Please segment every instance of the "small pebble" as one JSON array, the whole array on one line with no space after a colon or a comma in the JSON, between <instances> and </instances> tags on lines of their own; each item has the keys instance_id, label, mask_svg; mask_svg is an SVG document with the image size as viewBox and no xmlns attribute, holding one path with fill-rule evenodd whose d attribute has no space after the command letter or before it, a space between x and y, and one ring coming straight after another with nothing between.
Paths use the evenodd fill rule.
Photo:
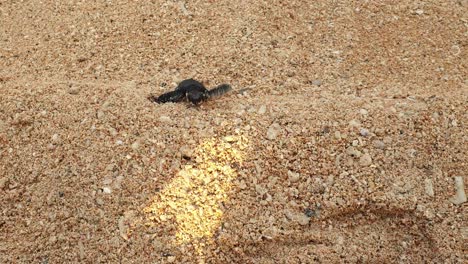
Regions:
<instances>
[{"instance_id":1,"label":"small pebble","mask_svg":"<svg viewBox=\"0 0 468 264\"><path fill-rule=\"evenodd\" d=\"M272 140L276 139L278 135L280 132L281 128L279 124L275 123L273 123L269 128L267 132L267 139Z\"/></svg>"},{"instance_id":2,"label":"small pebble","mask_svg":"<svg viewBox=\"0 0 468 264\"><path fill-rule=\"evenodd\" d=\"M109 194L113 191L108 187L103 187L102 191L103 189L103 193Z\"/></svg>"},{"instance_id":3,"label":"small pebble","mask_svg":"<svg viewBox=\"0 0 468 264\"><path fill-rule=\"evenodd\" d=\"M98 110L97 113L97 117L98 119L102 119L104 116L104 112L102 110Z\"/></svg>"},{"instance_id":4,"label":"small pebble","mask_svg":"<svg viewBox=\"0 0 468 264\"><path fill-rule=\"evenodd\" d=\"M128 240L127 231L128 229L126 225L125 224L125 217L123 216L121 216L118 221L118 224L119 234L124 240Z\"/></svg>"},{"instance_id":5,"label":"small pebble","mask_svg":"<svg viewBox=\"0 0 468 264\"><path fill-rule=\"evenodd\" d=\"M451 202L456 205L459 205L467 201L466 192L465 194L463 178L464 177L458 176L455 178L454 184L456 189L456 193L455 196L450 199Z\"/></svg>"},{"instance_id":6,"label":"small pebble","mask_svg":"<svg viewBox=\"0 0 468 264\"><path fill-rule=\"evenodd\" d=\"M74 95L78 94L80 90L78 86L74 85L71 85L68 90L68 93L72 95Z\"/></svg>"},{"instance_id":7,"label":"small pebble","mask_svg":"<svg viewBox=\"0 0 468 264\"><path fill-rule=\"evenodd\" d=\"M0 190L4 189L8 184L9 183L9 179L5 177L3 178L1 178L0 181Z\"/></svg>"},{"instance_id":8,"label":"small pebble","mask_svg":"<svg viewBox=\"0 0 468 264\"><path fill-rule=\"evenodd\" d=\"M193 151L190 147L186 146L182 146L179 150L179 153L180 151L182 157L188 159L192 158L193 156Z\"/></svg>"},{"instance_id":9,"label":"small pebble","mask_svg":"<svg viewBox=\"0 0 468 264\"><path fill-rule=\"evenodd\" d=\"M425 179L425 191L427 195L432 197L434 196L434 192L432 180L430 179Z\"/></svg>"},{"instance_id":10,"label":"small pebble","mask_svg":"<svg viewBox=\"0 0 468 264\"><path fill-rule=\"evenodd\" d=\"M232 136L226 136L225 138L224 136L224 141L225 141L229 143L235 142L237 140Z\"/></svg>"},{"instance_id":11,"label":"small pebble","mask_svg":"<svg viewBox=\"0 0 468 264\"><path fill-rule=\"evenodd\" d=\"M49 239L49 242L52 244L56 242L57 241L57 237L53 235L53 237L52 235Z\"/></svg>"},{"instance_id":12,"label":"small pebble","mask_svg":"<svg viewBox=\"0 0 468 264\"><path fill-rule=\"evenodd\" d=\"M309 216L309 218L317 215L317 213L313 210L309 208L308 208L306 209L305 209L304 213L308 218Z\"/></svg>"},{"instance_id":13,"label":"small pebble","mask_svg":"<svg viewBox=\"0 0 468 264\"><path fill-rule=\"evenodd\" d=\"M340 131L335 131L334 135L336 139L340 140L341 139L341 135Z\"/></svg>"},{"instance_id":14,"label":"small pebble","mask_svg":"<svg viewBox=\"0 0 468 264\"><path fill-rule=\"evenodd\" d=\"M171 122L171 118L167 116L160 116L159 119L160 122L167 123Z\"/></svg>"},{"instance_id":15,"label":"small pebble","mask_svg":"<svg viewBox=\"0 0 468 264\"><path fill-rule=\"evenodd\" d=\"M245 181L242 180L241 182L240 180L239 187L242 191L243 190L248 186L246 185Z\"/></svg>"},{"instance_id":16,"label":"small pebble","mask_svg":"<svg viewBox=\"0 0 468 264\"><path fill-rule=\"evenodd\" d=\"M310 220L310 217L309 217L304 214L300 213L296 213L292 210L286 209L284 212L286 218L299 224L304 226L305 225L309 224Z\"/></svg>"},{"instance_id":17,"label":"small pebble","mask_svg":"<svg viewBox=\"0 0 468 264\"><path fill-rule=\"evenodd\" d=\"M359 157L363 154L358 150L356 149L352 146L351 146L347 148L346 153L351 156L355 157Z\"/></svg>"},{"instance_id":18,"label":"small pebble","mask_svg":"<svg viewBox=\"0 0 468 264\"><path fill-rule=\"evenodd\" d=\"M312 84L316 86L321 86L322 85L322 81L318 79L316 79L312 81Z\"/></svg>"},{"instance_id":19,"label":"small pebble","mask_svg":"<svg viewBox=\"0 0 468 264\"><path fill-rule=\"evenodd\" d=\"M407 149L408 156L412 158L416 157L417 153L418 152L414 149L409 149L408 151Z\"/></svg>"},{"instance_id":20,"label":"small pebble","mask_svg":"<svg viewBox=\"0 0 468 264\"><path fill-rule=\"evenodd\" d=\"M56 142L60 139L59 138L58 134L54 134L52 137L52 141Z\"/></svg>"},{"instance_id":21,"label":"small pebble","mask_svg":"<svg viewBox=\"0 0 468 264\"><path fill-rule=\"evenodd\" d=\"M112 136L116 136L118 133L116 129L111 127L110 129L109 127L109 131Z\"/></svg>"},{"instance_id":22,"label":"small pebble","mask_svg":"<svg viewBox=\"0 0 468 264\"><path fill-rule=\"evenodd\" d=\"M139 148L140 144L138 141L135 141L131 146L131 147L133 150L137 150Z\"/></svg>"},{"instance_id":23,"label":"small pebble","mask_svg":"<svg viewBox=\"0 0 468 264\"><path fill-rule=\"evenodd\" d=\"M255 185L255 189L258 194L262 196L267 193L268 190L260 185Z\"/></svg>"},{"instance_id":24,"label":"small pebble","mask_svg":"<svg viewBox=\"0 0 468 264\"><path fill-rule=\"evenodd\" d=\"M103 205L104 203L104 201L100 198L96 198L96 203L99 205Z\"/></svg>"},{"instance_id":25,"label":"small pebble","mask_svg":"<svg viewBox=\"0 0 468 264\"><path fill-rule=\"evenodd\" d=\"M358 120L354 120L354 119L349 122L349 126L354 127L358 127L360 126L360 122Z\"/></svg>"},{"instance_id":26,"label":"small pebble","mask_svg":"<svg viewBox=\"0 0 468 264\"><path fill-rule=\"evenodd\" d=\"M266 107L267 106L263 105L259 108L258 113L259 114L265 114L266 112Z\"/></svg>"},{"instance_id":27,"label":"small pebble","mask_svg":"<svg viewBox=\"0 0 468 264\"><path fill-rule=\"evenodd\" d=\"M374 147L378 149L384 149L385 147L385 143L383 141L379 140L375 140L373 143Z\"/></svg>"},{"instance_id":28,"label":"small pebble","mask_svg":"<svg viewBox=\"0 0 468 264\"><path fill-rule=\"evenodd\" d=\"M291 183L295 183L295 182L299 181L300 177L300 174L295 172L293 172L289 170L288 171L288 179Z\"/></svg>"},{"instance_id":29,"label":"small pebble","mask_svg":"<svg viewBox=\"0 0 468 264\"><path fill-rule=\"evenodd\" d=\"M364 137L367 137L369 135L369 131L367 129L363 128L361 128L360 131L360 135Z\"/></svg>"},{"instance_id":30,"label":"small pebble","mask_svg":"<svg viewBox=\"0 0 468 264\"><path fill-rule=\"evenodd\" d=\"M359 111L361 115L367 115L368 113L369 112L365 109L360 109Z\"/></svg>"},{"instance_id":31,"label":"small pebble","mask_svg":"<svg viewBox=\"0 0 468 264\"><path fill-rule=\"evenodd\" d=\"M359 162L361 166L368 166L372 164L372 160L371 156L367 153L366 153L360 158Z\"/></svg>"},{"instance_id":32,"label":"small pebble","mask_svg":"<svg viewBox=\"0 0 468 264\"><path fill-rule=\"evenodd\" d=\"M78 241L78 246L80 259L83 260L85 257L84 245L83 245L82 241Z\"/></svg>"}]
</instances>

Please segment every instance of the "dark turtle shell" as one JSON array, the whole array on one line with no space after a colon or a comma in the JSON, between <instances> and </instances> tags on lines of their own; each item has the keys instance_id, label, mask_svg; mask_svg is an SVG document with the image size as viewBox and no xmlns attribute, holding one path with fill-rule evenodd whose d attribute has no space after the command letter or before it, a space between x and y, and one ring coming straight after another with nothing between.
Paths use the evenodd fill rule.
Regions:
<instances>
[{"instance_id":1,"label":"dark turtle shell","mask_svg":"<svg viewBox=\"0 0 468 264\"><path fill-rule=\"evenodd\" d=\"M203 84L193 79L187 79L178 84L175 90L163 94L158 97L152 96L149 97L149 100L158 103L179 102L185 99L196 105L200 104L202 102L207 100L211 97L219 96L231 90L231 86L227 84L223 84L211 90L206 89Z\"/></svg>"}]
</instances>

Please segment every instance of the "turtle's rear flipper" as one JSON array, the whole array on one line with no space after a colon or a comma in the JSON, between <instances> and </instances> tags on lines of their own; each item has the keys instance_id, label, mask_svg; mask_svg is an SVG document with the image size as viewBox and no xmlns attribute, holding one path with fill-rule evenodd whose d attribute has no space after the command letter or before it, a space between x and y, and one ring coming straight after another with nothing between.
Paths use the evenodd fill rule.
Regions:
<instances>
[{"instance_id":1,"label":"turtle's rear flipper","mask_svg":"<svg viewBox=\"0 0 468 264\"><path fill-rule=\"evenodd\" d=\"M226 84L222 84L212 89L208 92L210 98L211 97L217 97L222 95L232 90L232 87L230 85Z\"/></svg>"},{"instance_id":2,"label":"turtle's rear flipper","mask_svg":"<svg viewBox=\"0 0 468 264\"><path fill-rule=\"evenodd\" d=\"M173 103L178 102L184 99L186 93L179 91L175 90L177 91L173 91L165 93L159 96L160 97L150 96L148 99L153 102L159 103L160 104L162 103L175 102Z\"/></svg>"}]
</instances>

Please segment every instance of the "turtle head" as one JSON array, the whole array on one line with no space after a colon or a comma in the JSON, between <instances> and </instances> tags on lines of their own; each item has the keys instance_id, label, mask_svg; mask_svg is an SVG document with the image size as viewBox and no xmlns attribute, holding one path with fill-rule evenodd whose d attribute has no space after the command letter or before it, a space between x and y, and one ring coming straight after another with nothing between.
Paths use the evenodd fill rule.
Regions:
<instances>
[{"instance_id":1,"label":"turtle head","mask_svg":"<svg viewBox=\"0 0 468 264\"><path fill-rule=\"evenodd\" d=\"M201 102L206 100L207 98L208 100L208 96L206 92L198 91L189 91L191 92L187 93L187 97L190 102L196 105L200 104Z\"/></svg>"}]
</instances>

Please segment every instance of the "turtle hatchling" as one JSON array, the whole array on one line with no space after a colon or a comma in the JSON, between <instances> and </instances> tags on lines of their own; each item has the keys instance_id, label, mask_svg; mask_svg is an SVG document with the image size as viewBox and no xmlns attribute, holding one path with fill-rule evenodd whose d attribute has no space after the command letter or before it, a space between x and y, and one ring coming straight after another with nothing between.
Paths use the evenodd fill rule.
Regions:
<instances>
[{"instance_id":1,"label":"turtle hatchling","mask_svg":"<svg viewBox=\"0 0 468 264\"><path fill-rule=\"evenodd\" d=\"M153 95L149 96L148 99L153 102L159 103L178 102L185 100L187 100L193 104L198 105L205 101L209 100L208 99L220 96L228 92L232 89L230 85L226 84L222 84L210 90L209 90L201 83L193 79L186 79L178 84L175 90L165 93L157 97Z\"/></svg>"}]
</instances>

